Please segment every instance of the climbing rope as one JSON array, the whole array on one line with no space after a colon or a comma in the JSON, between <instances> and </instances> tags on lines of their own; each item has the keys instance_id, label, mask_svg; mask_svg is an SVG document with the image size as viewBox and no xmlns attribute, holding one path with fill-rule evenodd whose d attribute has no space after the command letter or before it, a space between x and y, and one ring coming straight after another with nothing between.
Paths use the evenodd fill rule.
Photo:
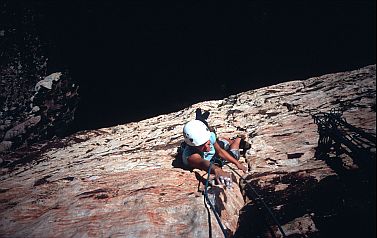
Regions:
<instances>
[{"instance_id":1,"label":"climbing rope","mask_svg":"<svg viewBox=\"0 0 377 238\"><path fill-rule=\"evenodd\" d=\"M215 208L208 197L208 186L211 168L212 168L213 160L210 160L210 165L208 170L208 174L205 186L204 196L204 200L210 205L210 207L215 215L217 221L224 235L224 237L227 237L227 233ZM286 237L285 233L274 214L273 214L271 210L264 201L262 197L251 187L251 185L246 182L246 184L250 186L251 191L253 191L266 209L278 227L283 237ZM196 119L201 121L204 123L208 126L208 124L206 121L209 115L209 114L208 110L203 113L202 113L200 108L196 108ZM240 177L240 179L245 181L242 177L237 171L227 164L226 165Z\"/></svg>"},{"instance_id":2,"label":"climbing rope","mask_svg":"<svg viewBox=\"0 0 377 238\"><path fill-rule=\"evenodd\" d=\"M248 185L250 189L256 196L258 201L261 201L264 207L272 218L280 231L283 237L286 237L285 233L279 222L276 217L271 210L264 201L263 199L252 186L248 183L247 182L237 171L228 164L226 164L226 165L241 178L239 179L245 181L246 185Z\"/></svg>"},{"instance_id":3,"label":"climbing rope","mask_svg":"<svg viewBox=\"0 0 377 238\"><path fill-rule=\"evenodd\" d=\"M208 174L205 186L204 195L204 201L208 203L210 206L211 210L212 210L219 225L224 235L224 237L227 237L227 231L223 225L219 216L217 213L217 212L214 205L210 200L208 196L208 188L210 173L212 166L213 162L211 159L210 164L208 171Z\"/></svg>"}]
</instances>

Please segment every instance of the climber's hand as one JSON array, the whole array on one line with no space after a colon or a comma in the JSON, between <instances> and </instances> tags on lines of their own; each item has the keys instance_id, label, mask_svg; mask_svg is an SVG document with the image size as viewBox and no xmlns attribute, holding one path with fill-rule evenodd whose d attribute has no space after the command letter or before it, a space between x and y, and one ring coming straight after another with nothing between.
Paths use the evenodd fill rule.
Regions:
<instances>
[{"instance_id":1,"label":"climber's hand","mask_svg":"<svg viewBox=\"0 0 377 238\"><path fill-rule=\"evenodd\" d=\"M216 167L215 170L215 178L219 185L221 183L220 179L219 181L220 177L230 177L230 173L226 172L219 167Z\"/></svg>"},{"instance_id":2,"label":"climber's hand","mask_svg":"<svg viewBox=\"0 0 377 238\"><path fill-rule=\"evenodd\" d=\"M231 188L232 186L232 181L230 175L230 173L224 171L220 168L217 168L215 171L215 178L218 184L220 184L226 186L227 188Z\"/></svg>"}]
</instances>

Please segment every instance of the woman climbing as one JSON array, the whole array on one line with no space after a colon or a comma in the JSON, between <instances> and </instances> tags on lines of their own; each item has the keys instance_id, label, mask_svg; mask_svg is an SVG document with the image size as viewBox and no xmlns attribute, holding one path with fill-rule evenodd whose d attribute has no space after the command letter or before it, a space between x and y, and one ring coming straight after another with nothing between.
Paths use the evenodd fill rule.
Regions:
<instances>
[{"instance_id":1,"label":"woman climbing","mask_svg":"<svg viewBox=\"0 0 377 238\"><path fill-rule=\"evenodd\" d=\"M220 177L230 177L230 174L222 170L221 166L224 163L230 162L237 166L237 168L247 173L247 168L239 162L240 154L240 143L243 142L241 138L236 138L232 140L224 138L217 138L216 134L210 131L206 124L199 120L192 120L185 124L183 131L184 139L187 146L183 149L182 156L183 163L187 166L205 171L208 171L210 167L210 160L214 161L214 163L211 167L211 174L214 174L217 182L220 183Z\"/></svg>"}]
</instances>

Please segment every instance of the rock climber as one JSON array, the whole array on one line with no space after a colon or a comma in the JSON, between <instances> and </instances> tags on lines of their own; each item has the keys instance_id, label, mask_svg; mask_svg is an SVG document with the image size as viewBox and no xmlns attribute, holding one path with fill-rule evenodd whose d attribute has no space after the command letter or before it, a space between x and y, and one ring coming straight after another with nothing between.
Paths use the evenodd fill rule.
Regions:
<instances>
[{"instance_id":1,"label":"rock climber","mask_svg":"<svg viewBox=\"0 0 377 238\"><path fill-rule=\"evenodd\" d=\"M186 145L183 149L182 156L183 163L187 166L205 171L209 170L211 160L216 161L211 167L210 173L215 175L215 179L219 184L221 182L220 178L225 177L230 177L230 174L222 170L222 163L230 162L237 166L237 168L247 173L247 169L243 164L239 162L240 154L240 143L244 141L238 137L232 140L227 138L217 138L216 134L210 131L207 125L200 120L195 119L190 121L184 125L183 134ZM216 163L217 160L220 163Z\"/></svg>"}]
</instances>

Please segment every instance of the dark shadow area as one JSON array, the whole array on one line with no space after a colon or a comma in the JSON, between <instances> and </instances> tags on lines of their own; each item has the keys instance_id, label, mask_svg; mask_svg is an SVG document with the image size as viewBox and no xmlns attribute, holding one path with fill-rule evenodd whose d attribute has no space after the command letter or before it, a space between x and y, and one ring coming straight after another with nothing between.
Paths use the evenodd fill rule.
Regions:
<instances>
[{"instance_id":1,"label":"dark shadow area","mask_svg":"<svg viewBox=\"0 0 377 238\"><path fill-rule=\"evenodd\" d=\"M282 181L273 181L271 186L263 187L259 186L256 180L253 182L247 181L259 194L260 198L246 186L244 190L245 194L251 201L244 206L240 212L238 223L238 228L233 237L280 237L276 222L270 216L263 205L261 199L269 207L280 224L283 225L299 217L308 216L312 219L315 225L308 228L308 225L303 224L289 229L295 229L296 233L286 237L375 237L376 233L375 226L375 191L368 182L361 178L360 174L354 173L349 173L346 178L337 176L331 176L324 179L318 183L314 177L306 177L296 174L290 174L282 175L282 179L284 184L288 184L288 188L282 191L274 191L274 187ZM297 232L300 226L307 230L302 234L298 234Z\"/></svg>"},{"instance_id":2,"label":"dark shadow area","mask_svg":"<svg viewBox=\"0 0 377 238\"><path fill-rule=\"evenodd\" d=\"M342 110L333 109L328 113L315 114L313 117L318 126L319 138L318 147L316 153L316 158L324 161L339 175L335 177L329 177L321 181L320 186L318 186L317 191L313 194L317 203L313 205L317 209L315 220L317 226L326 237L332 237L342 235L342 237L376 237L376 178L376 139L375 135L349 124L342 116ZM350 166L344 161L345 156L350 157L355 166ZM326 194L326 200L320 199L320 194Z\"/></svg>"},{"instance_id":3,"label":"dark shadow area","mask_svg":"<svg viewBox=\"0 0 377 238\"><path fill-rule=\"evenodd\" d=\"M262 208L254 203L247 203L240 211L239 220L238 224L238 228L235 233L233 237L238 238L243 238L264 237L276 237L275 232L271 228L268 221L267 222L265 213Z\"/></svg>"},{"instance_id":4,"label":"dark shadow area","mask_svg":"<svg viewBox=\"0 0 377 238\"><path fill-rule=\"evenodd\" d=\"M316 151L316 158L318 159L325 160L328 165L337 172L341 176L351 169L345 167L345 164L342 160L342 155L348 155L356 166L356 169L361 171L375 184L376 168L376 136L352 125L348 123L342 115L342 111L339 109L333 109L328 113L320 113L313 115L314 122L317 124L319 136L318 147Z\"/></svg>"},{"instance_id":5,"label":"dark shadow area","mask_svg":"<svg viewBox=\"0 0 377 238\"><path fill-rule=\"evenodd\" d=\"M316 226L319 230L319 237L376 237L376 204L375 187L372 187L370 181L365 180L364 175L358 171L354 171L339 177L337 176L328 177L322 180L312 194L313 204L313 212L314 216L312 218Z\"/></svg>"},{"instance_id":6,"label":"dark shadow area","mask_svg":"<svg viewBox=\"0 0 377 238\"><path fill-rule=\"evenodd\" d=\"M83 0L71 1L13 0L5 2L19 13L7 21L21 22L26 11L33 10L37 19L36 26L42 42L49 42L46 52L48 62L46 74L67 69L78 84L81 99L72 131L100 128L148 118L156 115L181 110L196 102L223 98L233 94L287 81L354 69L375 63L376 21L375 17L376 9L375 1L291 1L287 2L253 1L232 2L212 1L182 1L166 2L147 0Z\"/></svg>"},{"instance_id":7,"label":"dark shadow area","mask_svg":"<svg viewBox=\"0 0 377 238\"><path fill-rule=\"evenodd\" d=\"M312 192L317 185L315 178L308 176L304 176L298 172L294 173L279 173L277 178L272 179L271 185L262 187L256 180L250 181L249 179L242 181L240 185L245 196L250 200L240 212L240 216L238 222L239 226L234 237L280 237L281 233L278 229L278 224L282 225L306 214L313 208ZM289 186L285 189L280 191L275 191L275 184L286 184ZM311 234L306 234L309 238Z\"/></svg>"}]
</instances>

